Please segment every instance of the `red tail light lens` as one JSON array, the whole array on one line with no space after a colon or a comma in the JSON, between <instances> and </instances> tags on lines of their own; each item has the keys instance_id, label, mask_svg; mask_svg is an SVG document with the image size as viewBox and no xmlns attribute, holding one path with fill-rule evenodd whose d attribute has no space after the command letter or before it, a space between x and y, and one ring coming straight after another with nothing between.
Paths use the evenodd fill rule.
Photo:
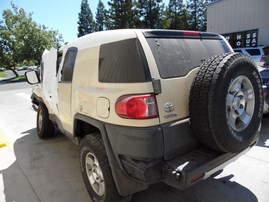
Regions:
<instances>
[{"instance_id":1,"label":"red tail light lens","mask_svg":"<svg viewBox=\"0 0 269 202\"><path fill-rule=\"evenodd\" d=\"M125 118L138 119L145 119L154 118L158 117L158 112L157 108L156 99L154 95L152 94L148 94L146 95L125 96L119 98L116 103L115 109L117 114L121 117Z\"/></svg>"}]
</instances>

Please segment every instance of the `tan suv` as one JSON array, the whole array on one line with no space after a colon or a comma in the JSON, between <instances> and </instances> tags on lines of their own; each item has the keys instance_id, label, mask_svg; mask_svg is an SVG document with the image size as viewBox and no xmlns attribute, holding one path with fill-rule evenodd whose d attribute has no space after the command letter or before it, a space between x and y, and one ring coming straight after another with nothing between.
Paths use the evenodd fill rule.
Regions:
<instances>
[{"instance_id":1,"label":"tan suv","mask_svg":"<svg viewBox=\"0 0 269 202\"><path fill-rule=\"evenodd\" d=\"M29 83L40 83L33 88L32 102L37 106L37 133L40 138L52 137L56 127L80 146L80 162L83 179L93 201L128 201L133 193L146 189L151 184L162 182L179 189L183 189L215 173L240 156L256 143L259 135L263 107L262 84L259 74L252 60L240 53L233 53L232 49L223 37L217 34L187 31L149 30L113 30L94 33L81 37L57 50L44 51L42 58L40 79L34 71L26 73Z\"/></svg>"}]
</instances>

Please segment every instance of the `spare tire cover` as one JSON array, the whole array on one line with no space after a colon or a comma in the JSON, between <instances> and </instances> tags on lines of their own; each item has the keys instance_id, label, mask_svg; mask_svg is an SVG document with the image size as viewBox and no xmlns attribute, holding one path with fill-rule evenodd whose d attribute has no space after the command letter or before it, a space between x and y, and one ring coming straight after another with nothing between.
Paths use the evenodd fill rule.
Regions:
<instances>
[{"instance_id":1,"label":"spare tire cover","mask_svg":"<svg viewBox=\"0 0 269 202\"><path fill-rule=\"evenodd\" d=\"M249 146L257 137L259 133L263 111L263 105L262 82L259 73L255 64L250 58L240 53L229 53L214 56L205 61L201 66L192 84L189 101L190 118L191 126L197 138L205 145L213 149L224 152L240 152Z\"/></svg>"}]
</instances>

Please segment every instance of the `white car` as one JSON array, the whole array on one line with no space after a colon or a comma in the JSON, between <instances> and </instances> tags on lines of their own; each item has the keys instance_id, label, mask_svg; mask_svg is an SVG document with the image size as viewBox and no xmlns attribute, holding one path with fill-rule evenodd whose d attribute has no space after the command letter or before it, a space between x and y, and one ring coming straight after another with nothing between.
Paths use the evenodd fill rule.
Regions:
<instances>
[{"instance_id":1,"label":"white car","mask_svg":"<svg viewBox=\"0 0 269 202\"><path fill-rule=\"evenodd\" d=\"M249 56L254 60L257 65L262 66L263 66L263 65L265 61L265 57L263 49L263 46L259 46L257 47L251 47L239 48L235 48L234 51L236 52L240 52Z\"/></svg>"},{"instance_id":2,"label":"white car","mask_svg":"<svg viewBox=\"0 0 269 202\"><path fill-rule=\"evenodd\" d=\"M177 189L184 189L216 173L243 154L256 144L258 140L263 108L262 81L254 62L244 54L234 52L226 40L220 35L212 33L172 30L145 30L125 29L91 33L66 44L60 48L43 51L41 62L41 77L34 71L27 71L26 76L30 84L38 84L33 88L32 101L37 107L37 135L42 139L53 137L56 127L79 146L79 159L82 176L92 201L113 202L128 202L132 194L146 189L152 184L163 182Z\"/></svg>"}]
</instances>

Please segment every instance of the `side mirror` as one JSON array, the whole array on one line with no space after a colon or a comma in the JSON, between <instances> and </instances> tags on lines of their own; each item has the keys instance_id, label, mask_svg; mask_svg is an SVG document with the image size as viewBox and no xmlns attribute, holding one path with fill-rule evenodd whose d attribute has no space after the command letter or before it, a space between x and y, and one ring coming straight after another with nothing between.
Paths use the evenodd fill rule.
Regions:
<instances>
[{"instance_id":1,"label":"side mirror","mask_svg":"<svg viewBox=\"0 0 269 202\"><path fill-rule=\"evenodd\" d=\"M40 83L40 80L37 72L35 71L29 71L25 73L25 76L28 83L32 85L35 84Z\"/></svg>"}]
</instances>

